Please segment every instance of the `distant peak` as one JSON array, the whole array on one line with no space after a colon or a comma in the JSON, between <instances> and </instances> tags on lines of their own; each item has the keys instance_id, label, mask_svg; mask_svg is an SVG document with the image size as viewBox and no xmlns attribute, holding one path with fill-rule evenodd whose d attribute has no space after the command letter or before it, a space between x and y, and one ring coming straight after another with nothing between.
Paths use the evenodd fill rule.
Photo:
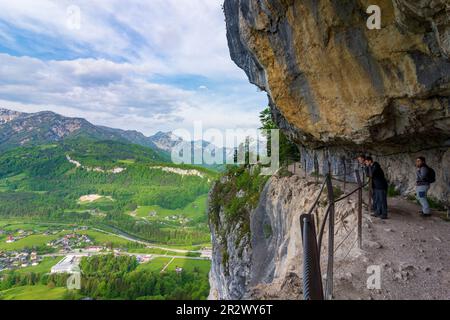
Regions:
<instances>
[{"instance_id":1,"label":"distant peak","mask_svg":"<svg viewBox=\"0 0 450 320\"><path fill-rule=\"evenodd\" d=\"M26 114L21 112L16 111L4 108L0 108L0 124L4 124L9 122Z\"/></svg>"},{"instance_id":2,"label":"distant peak","mask_svg":"<svg viewBox=\"0 0 450 320\"><path fill-rule=\"evenodd\" d=\"M1 108L0 106L0 114L20 114L23 112L16 111L11 109Z\"/></svg>"}]
</instances>

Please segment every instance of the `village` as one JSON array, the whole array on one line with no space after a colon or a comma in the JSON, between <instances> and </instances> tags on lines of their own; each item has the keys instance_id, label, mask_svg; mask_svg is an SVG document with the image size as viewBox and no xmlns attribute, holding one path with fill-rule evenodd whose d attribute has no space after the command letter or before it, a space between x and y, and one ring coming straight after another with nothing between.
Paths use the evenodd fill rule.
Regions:
<instances>
[{"instance_id":1,"label":"village","mask_svg":"<svg viewBox=\"0 0 450 320\"><path fill-rule=\"evenodd\" d=\"M31 266L35 266L39 265L42 260L35 251L29 252L26 250L21 251L0 252L0 272L13 269L24 268Z\"/></svg>"},{"instance_id":2,"label":"village","mask_svg":"<svg viewBox=\"0 0 450 320\"><path fill-rule=\"evenodd\" d=\"M88 230L87 226L71 229L69 234L65 229L57 228L50 228L44 231L32 230L24 230L20 229L11 231L0 230L0 237L4 238L4 243L12 246L22 240L24 241L31 236L55 237L60 236L55 239L48 242L43 245L36 244L31 241L23 245L18 246L11 250L8 250L7 247L0 248L0 272L5 271L38 266L42 262L45 257L53 257L68 254L75 251L91 253L96 253L109 250L106 247L94 245L94 240L87 235L76 232Z\"/></svg>"},{"instance_id":3,"label":"village","mask_svg":"<svg viewBox=\"0 0 450 320\"><path fill-rule=\"evenodd\" d=\"M173 260L178 259L210 260L212 254L210 248L202 248L195 257L185 256L188 251L175 249L169 255L168 251L164 253L130 253L127 248L115 248L110 244L105 244L99 245L93 238L86 234L90 228L86 227L77 227L67 230L62 227L51 227L44 230L25 230L21 229L13 230L0 230L0 272L6 272L12 270L19 270L28 268L37 267L43 263L46 259L51 259L55 262L49 269L49 273L66 273L71 274L79 271L79 265L83 257L105 254L113 254L117 256L124 255L134 256L139 264L145 264L155 259L163 257L169 257ZM41 237L53 239L42 244L32 241L32 237ZM183 272L183 268L177 266L174 270L178 273ZM26 241L26 243L17 246L10 250L8 246L13 246L22 242ZM164 252L163 248L154 247L155 250ZM152 248L150 245L144 248L147 249ZM7 246L2 246L2 242Z\"/></svg>"}]
</instances>

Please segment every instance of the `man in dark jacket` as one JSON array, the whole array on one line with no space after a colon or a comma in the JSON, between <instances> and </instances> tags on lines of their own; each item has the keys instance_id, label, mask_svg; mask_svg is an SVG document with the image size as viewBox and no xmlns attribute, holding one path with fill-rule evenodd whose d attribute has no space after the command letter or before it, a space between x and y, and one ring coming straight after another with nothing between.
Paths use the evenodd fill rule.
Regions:
<instances>
[{"instance_id":1,"label":"man in dark jacket","mask_svg":"<svg viewBox=\"0 0 450 320\"><path fill-rule=\"evenodd\" d=\"M416 166L417 170L416 174L417 178L416 189L417 198L420 203L422 207L421 215L425 217L431 216L431 211L429 203L427 199L427 194L430 188L430 182L428 179L430 170L426 163L426 159L424 157L420 157L416 159Z\"/></svg>"},{"instance_id":2,"label":"man in dark jacket","mask_svg":"<svg viewBox=\"0 0 450 320\"><path fill-rule=\"evenodd\" d=\"M388 219L387 197L388 183L385 177L384 171L382 169L379 163L374 161L372 157L366 157L365 163L368 168L368 173L372 180L373 195L374 207L374 213L372 216L378 217L382 219Z\"/></svg>"}]
</instances>

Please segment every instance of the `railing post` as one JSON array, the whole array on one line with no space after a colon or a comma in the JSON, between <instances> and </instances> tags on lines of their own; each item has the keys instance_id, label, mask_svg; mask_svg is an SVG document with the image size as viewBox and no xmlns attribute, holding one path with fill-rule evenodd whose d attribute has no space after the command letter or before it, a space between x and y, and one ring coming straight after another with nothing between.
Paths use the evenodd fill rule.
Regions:
<instances>
[{"instance_id":1,"label":"railing post","mask_svg":"<svg viewBox=\"0 0 450 320\"><path fill-rule=\"evenodd\" d=\"M347 178L347 171L346 160L344 157L343 161L344 169L344 181L343 188L344 193L346 192Z\"/></svg>"},{"instance_id":2,"label":"railing post","mask_svg":"<svg viewBox=\"0 0 450 320\"><path fill-rule=\"evenodd\" d=\"M304 300L324 300L322 281L322 277L320 267L319 253L318 251L315 227L315 222L314 217L310 214L303 214L300 219L302 232L303 248L303 294Z\"/></svg>"},{"instance_id":3,"label":"railing post","mask_svg":"<svg viewBox=\"0 0 450 320\"><path fill-rule=\"evenodd\" d=\"M304 169L305 173L304 171L305 175L305 180L307 177L307 161L305 157L304 162Z\"/></svg>"},{"instance_id":4,"label":"railing post","mask_svg":"<svg viewBox=\"0 0 450 320\"><path fill-rule=\"evenodd\" d=\"M328 152L328 161L327 159L328 164L327 162L328 168L328 173L332 178L333 173L332 172L332 165L331 160Z\"/></svg>"},{"instance_id":5,"label":"railing post","mask_svg":"<svg viewBox=\"0 0 450 320\"><path fill-rule=\"evenodd\" d=\"M358 210L357 225L358 231L357 229L358 243L358 248L362 250L362 220L363 200L363 183L362 183L360 174L359 170L355 170L356 178L359 187L358 196Z\"/></svg>"},{"instance_id":6,"label":"railing post","mask_svg":"<svg viewBox=\"0 0 450 320\"><path fill-rule=\"evenodd\" d=\"M364 186L366 183L366 170L365 172L366 167L364 166L360 168L363 168L362 173L362 182Z\"/></svg>"},{"instance_id":7,"label":"railing post","mask_svg":"<svg viewBox=\"0 0 450 320\"><path fill-rule=\"evenodd\" d=\"M332 178L331 173L329 173L326 180L328 192L328 202L330 207L329 212L329 219L328 224L329 222L328 241L328 263L327 267L326 290L326 300L332 300L333 296L333 288L334 266L334 236L335 216L334 191L332 183Z\"/></svg>"},{"instance_id":8,"label":"railing post","mask_svg":"<svg viewBox=\"0 0 450 320\"><path fill-rule=\"evenodd\" d=\"M450 203L447 203L447 219L450 219Z\"/></svg>"}]
</instances>

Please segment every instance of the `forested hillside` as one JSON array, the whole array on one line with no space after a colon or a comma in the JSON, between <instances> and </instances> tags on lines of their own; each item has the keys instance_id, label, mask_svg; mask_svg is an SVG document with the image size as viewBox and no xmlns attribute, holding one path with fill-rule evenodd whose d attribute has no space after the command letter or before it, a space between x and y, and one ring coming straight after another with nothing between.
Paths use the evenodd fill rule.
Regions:
<instances>
[{"instance_id":1,"label":"forested hillside","mask_svg":"<svg viewBox=\"0 0 450 320\"><path fill-rule=\"evenodd\" d=\"M58 142L36 146L16 148L0 155L0 217L24 217L33 219L74 222L80 222L115 228L151 241L179 244L205 243L210 239L206 224L206 215L203 211L204 206L199 199L205 200L210 184L216 174L205 169L186 166L173 166L167 162L167 156L149 148L118 141L102 141L84 138L73 138ZM168 218L167 211L177 212L177 216ZM137 211L145 213L137 216Z\"/></svg>"}]
</instances>

